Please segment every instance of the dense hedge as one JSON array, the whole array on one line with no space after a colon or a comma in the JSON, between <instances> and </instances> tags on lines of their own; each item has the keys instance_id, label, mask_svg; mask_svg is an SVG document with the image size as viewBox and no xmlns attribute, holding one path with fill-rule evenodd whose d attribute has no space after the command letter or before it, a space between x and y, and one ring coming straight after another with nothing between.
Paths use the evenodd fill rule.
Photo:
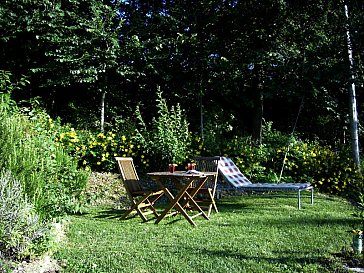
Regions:
<instances>
[{"instance_id":1,"label":"dense hedge","mask_svg":"<svg viewBox=\"0 0 364 273\"><path fill-rule=\"evenodd\" d=\"M276 131L269 127L263 136L263 141L262 145L257 145L248 137L240 137L236 136L218 145L204 143L199 136L190 133L190 150L185 152L185 160L179 163L178 169L183 170L187 162L192 160L193 156L204 155L224 155L232 158L240 169L253 181L276 182L294 181L299 182L310 182L318 189L323 192L335 194L345 194L350 187L361 181L361 175L357 173L350 155L350 147L340 146L334 147L322 144L316 141L305 141L296 137L292 138L288 135ZM112 131L103 133L77 132L71 127L68 132L62 132L57 139L62 146L67 148L69 152L80 156L79 164L84 165L93 170L116 171L116 165L113 156L132 156L142 171L156 170L164 167L152 164L151 159L145 148L138 143L134 133L126 134L119 131Z\"/></svg>"}]
</instances>

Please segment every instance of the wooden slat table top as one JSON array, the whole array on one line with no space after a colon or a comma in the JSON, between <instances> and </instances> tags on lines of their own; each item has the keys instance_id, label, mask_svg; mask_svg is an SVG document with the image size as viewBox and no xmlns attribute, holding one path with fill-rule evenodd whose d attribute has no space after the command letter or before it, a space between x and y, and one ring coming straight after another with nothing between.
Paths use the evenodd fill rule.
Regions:
<instances>
[{"instance_id":1,"label":"wooden slat table top","mask_svg":"<svg viewBox=\"0 0 364 273\"><path fill-rule=\"evenodd\" d=\"M146 173L150 176L158 176L163 177L161 176L171 177L175 176L176 177L194 177L211 176L216 175L216 173L214 172L204 172L193 174L195 173L187 173L187 171L176 171L172 173L168 171L164 171L166 172L156 172Z\"/></svg>"}]
</instances>

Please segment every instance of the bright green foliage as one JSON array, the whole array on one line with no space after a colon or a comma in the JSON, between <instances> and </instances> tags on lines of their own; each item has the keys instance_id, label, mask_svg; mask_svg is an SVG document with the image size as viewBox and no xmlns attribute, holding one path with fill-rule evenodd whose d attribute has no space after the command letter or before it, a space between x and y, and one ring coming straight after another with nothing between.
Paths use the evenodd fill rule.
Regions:
<instances>
[{"instance_id":1,"label":"bright green foliage","mask_svg":"<svg viewBox=\"0 0 364 273\"><path fill-rule=\"evenodd\" d=\"M14 177L21 182L23 188L27 195L28 201L33 204L37 212L43 217L49 217L65 213L67 211L74 211L79 209L79 199L86 184L87 178L87 173L77 170L77 163L60 148L56 147L54 140L54 135L50 128L54 125L50 121L49 116L41 110L22 109L22 111L15 108L9 112L9 94L1 94L0 115L2 121L0 124L0 170L10 170Z\"/></svg>"},{"instance_id":2,"label":"bright green foliage","mask_svg":"<svg viewBox=\"0 0 364 273\"><path fill-rule=\"evenodd\" d=\"M190 148L191 139L187 122L179 105L173 106L169 109L164 99L159 94L158 103L158 116L154 118L150 127L146 125L139 112L137 114L140 124L140 129L135 132L121 127L116 130L111 130L107 132L95 133L88 131L78 131L72 128L66 126L60 127L55 139L60 146L79 161L79 165L89 169L103 171L117 171L114 156L133 157L139 168L145 170L165 168L169 162L182 163L187 159L201 153ZM198 146L203 150L203 146L201 142Z\"/></svg>"},{"instance_id":3,"label":"bright green foliage","mask_svg":"<svg viewBox=\"0 0 364 273\"><path fill-rule=\"evenodd\" d=\"M314 142L309 142L305 143L301 141L294 141L291 145L286 159L285 170L286 175L293 177L299 181L308 181L313 183L316 187L322 191L335 194L344 194L352 184L357 182L358 175L354 165L353 161L350 157L350 150L337 147L336 148L326 145L320 145ZM284 149L277 151L275 159L282 163L283 161L285 150Z\"/></svg>"},{"instance_id":4,"label":"bright green foliage","mask_svg":"<svg viewBox=\"0 0 364 273\"><path fill-rule=\"evenodd\" d=\"M169 163L175 163L180 164L185 160L188 152L190 142L189 137L188 124L182 110L179 105L173 106L169 109L165 99L162 97L162 93L158 91L157 107L158 109L157 116L153 118L151 126L147 126L143 118L140 113L139 108L137 110L137 114L140 124L140 128L137 132L136 139L139 144L147 151L153 163L157 166L164 167Z\"/></svg>"},{"instance_id":5,"label":"bright green foliage","mask_svg":"<svg viewBox=\"0 0 364 273\"><path fill-rule=\"evenodd\" d=\"M22 75L22 77L17 81L14 80L12 75L11 72L3 70L0 70L0 92L5 92L10 93L15 90L19 90L30 83L27 78L26 76Z\"/></svg>"}]
</instances>

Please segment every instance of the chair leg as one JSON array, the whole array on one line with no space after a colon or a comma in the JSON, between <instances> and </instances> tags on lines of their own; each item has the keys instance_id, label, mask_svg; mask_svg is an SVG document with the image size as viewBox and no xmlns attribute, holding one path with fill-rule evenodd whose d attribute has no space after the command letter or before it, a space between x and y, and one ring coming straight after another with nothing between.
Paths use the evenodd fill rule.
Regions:
<instances>
[{"instance_id":1,"label":"chair leg","mask_svg":"<svg viewBox=\"0 0 364 273\"><path fill-rule=\"evenodd\" d=\"M121 219L125 219L134 209L134 207L132 207L126 211L121 217Z\"/></svg>"},{"instance_id":2,"label":"chair leg","mask_svg":"<svg viewBox=\"0 0 364 273\"><path fill-rule=\"evenodd\" d=\"M314 202L314 189L312 186L311 193L311 203L313 206Z\"/></svg>"},{"instance_id":3,"label":"chair leg","mask_svg":"<svg viewBox=\"0 0 364 273\"><path fill-rule=\"evenodd\" d=\"M298 209L301 209L300 194L301 192L299 189L298 191Z\"/></svg>"},{"instance_id":4,"label":"chair leg","mask_svg":"<svg viewBox=\"0 0 364 273\"><path fill-rule=\"evenodd\" d=\"M147 222L148 220L145 216L141 208L150 208L153 214L157 217L159 216L157 212L153 206L154 202L161 197L162 194L154 198L152 202L149 200L150 196L146 196L141 199L137 202L133 202L131 205L130 209L129 209L125 212L121 218L121 219L125 219L133 210L136 210L137 214L141 217L144 222ZM147 202L147 205L145 205L139 206L143 203L144 203Z\"/></svg>"},{"instance_id":5,"label":"chair leg","mask_svg":"<svg viewBox=\"0 0 364 273\"><path fill-rule=\"evenodd\" d=\"M137 204L134 200L132 201L131 202L130 207L121 217L121 219L125 219L134 209L136 209Z\"/></svg>"},{"instance_id":6,"label":"chair leg","mask_svg":"<svg viewBox=\"0 0 364 273\"><path fill-rule=\"evenodd\" d=\"M143 213L141 209L137 207L136 210L138 214L143 220L145 222L149 221L148 220Z\"/></svg>"},{"instance_id":7,"label":"chair leg","mask_svg":"<svg viewBox=\"0 0 364 273\"><path fill-rule=\"evenodd\" d=\"M157 217L159 217L159 215L153 205L154 205L154 203L164 195L164 192L156 196L151 200L150 201L148 197L148 200L150 204L150 208L153 212L153 214Z\"/></svg>"},{"instance_id":8,"label":"chair leg","mask_svg":"<svg viewBox=\"0 0 364 273\"><path fill-rule=\"evenodd\" d=\"M154 215L157 217L159 217L159 215L153 205L155 203L153 202L149 200L148 199L148 203L151 205L149 207Z\"/></svg>"},{"instance_id":9,"label":"chair leg","mask_svg":"<svg viewBox=\"0 0 364 273\"><path fill-rule=\"evenodd\" d=\"M211 211L212 207L213 207L216 213L220 212L218 211L217 207L213 194L212 195L212 191L210 188L208 191L209 193L209 197L211 201L211 205L209 211Z\"/></svg>"}]
</instances>

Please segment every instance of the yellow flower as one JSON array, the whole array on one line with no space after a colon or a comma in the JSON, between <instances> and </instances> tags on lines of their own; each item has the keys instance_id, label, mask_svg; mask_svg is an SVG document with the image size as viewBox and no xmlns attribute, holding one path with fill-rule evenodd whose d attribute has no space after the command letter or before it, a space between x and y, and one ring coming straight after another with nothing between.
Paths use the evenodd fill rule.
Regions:
<instances>
[{"instance_id":1,"label":"yellow flower","mask_svg":"<svg viewBox=\"0 0 364 273\"><path fill-rule=\"evenodd\" d=\"M352 233L355 235L359 235L363 234L363 231L359 229L356 229L352 230Z\"/></svg>"},{"instance_id":2,"label":"yellow flower","mask_svg":"<svg viewBox=\"0 0 364 273\"><path fill-rule=\"evenodd\" d=\"M97 165L101 165L101 162L99 161L98 160Z\"/></svg>"}]
</instances>

